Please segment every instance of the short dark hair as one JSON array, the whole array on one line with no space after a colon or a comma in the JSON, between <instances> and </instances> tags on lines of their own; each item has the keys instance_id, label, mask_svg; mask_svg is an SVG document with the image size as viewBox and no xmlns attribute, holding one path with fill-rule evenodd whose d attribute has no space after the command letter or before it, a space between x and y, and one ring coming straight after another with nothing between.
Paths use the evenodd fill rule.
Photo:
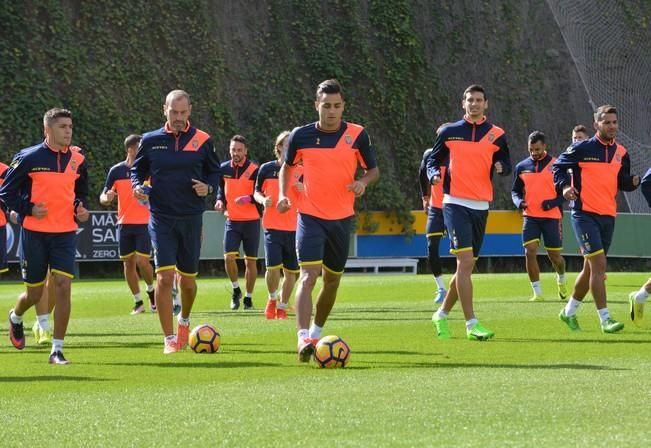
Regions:
<instances>
[{"instance_id":1,"label":"short dark hair","mask_svg":"<svg viewBox=\"0 0 651 448\"><path fill-rule=\"evenodd\" d=\"M579 124L580 125L576 125L572 130L573 133L581 132L587 134L588 134L588 131L585 125Z\"/></svg>"},{"instance_id":2,"label":"short dark hair","mask_svg":"<svg viewBox=\"0 0 651 448\"><path fill-rule=\"evenodd\" d=\"M484 95L484 100L488 100L487 95L485 90L482 85L477 84L473 84L469 86L468 86L463 93L462 98L463 99L465 99L467 93L476 92L480 92Z\"/></svg>"},{"instance_id":3,"label":"short dark hair","mask_svg":"<svg viewBox=\"0 0 651 448\"><path fill-rule=\"evenodd\" d=\"M127 137L126 137L124 141L124 145L125 149L129 149L130 147L135 146L139 144L142 138L142 136L137 134L132 134Z\"/></svg>"},{"instance_id":4,"label":"short dark hair","mask_svg":"<svg viewBox=\"0 0 651 448\"><path fill-rule=\"evenodd\" d=\"M245 145L246 147L247 143L246 139L244 136L237 134L233 136L232 136L230 140L232 142L239 142Z\"/></svg>"},{"instance_id":5,"label":"short dark hair","mask_svg":"<svg viewBox=\"0 0 651 448\"><path fill-rule=\"evenodd\" d=\"M533 144L538 142L545 143L545 135L543 132L536 130L531 133L528 138L528 143Z\"/></svg>"},{"instance_id":6,"label":"short dark hair","mask_svg":"<svg viewBox=\"0 0 651 448\"><path fill-rule=\"evenodd\" d=\"M319 100L322 94L335 94L339 93L343 100L343 90L339 82L335 79L329 79L322 82L317 86L316 95L316 100Z\"/></svg>"},{"instance_id":7,"label":"short dark hair","mask_svg":"<svg viewBox=\"0 0 651 448\"><path fill-rule=\"evenodd\" d=\"M611 113L617 115L617 111L615 107L611 105L603 105L598 107L594 114L594 121L597 122L601 120L605 114L609 114Z\"/></svg>"},{"instance_id":8,"label":"short dark hair","mask_svg":"<svg viewBox=\"0 0 651 448\"><path fill-rule=\"evenodd\" d=\"M56 120L63 117L72 119L72 114L69 110L61 108L52 108L45 113L43 118L43 122L44 126L50 126Z\"/></svg>"}]
</instances>

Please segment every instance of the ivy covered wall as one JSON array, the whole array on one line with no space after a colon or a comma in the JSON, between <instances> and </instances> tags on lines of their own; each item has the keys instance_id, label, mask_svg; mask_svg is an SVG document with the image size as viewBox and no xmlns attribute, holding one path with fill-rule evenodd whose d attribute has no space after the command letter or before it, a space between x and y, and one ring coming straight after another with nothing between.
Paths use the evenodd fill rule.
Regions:
<instances>
[{"instance_id":1,"label":"ivy covered wall","mask_svg":"<svg viewBox=\"0 0 651 448\"><path fill-rule=\"evenodd\" d=\"M410 209L420 206L416 172L422 152L433 143L434 131L439 124L461 118L460 94L469 83L482 83L489 91L489 118L508 131L514 162L525 157L526 135L536 128L548 133L555 153L568 145L570 129L578 122L589 124L590 112L587 99L546 2L514 1L297 0L233 1L224 0L130 1L6 1L0 11L2 29L0 79L4 121L0 126L0 158L7 163L18 149L37 143L42 137L42 112L60 105L73 110L75 126L74 142L85 149L89 157L91 188L96 203L109 167L124 157L122 141L129 133L141 133L161 126L163 97L170 89L183 88L193 96L193 124L211 133L222 158L226 157L228 137L237 132L249 138L251 157L261 162L272 159L272 143L276 133L317 119L313 105L315 85L333 76L342 81L347 99L345 117L366 126L377 149L382 179L358 204L359 209L395 211L406 223ZM497 182L495 208L509 208L510 177Z\"/></svg>"}]
</instances>

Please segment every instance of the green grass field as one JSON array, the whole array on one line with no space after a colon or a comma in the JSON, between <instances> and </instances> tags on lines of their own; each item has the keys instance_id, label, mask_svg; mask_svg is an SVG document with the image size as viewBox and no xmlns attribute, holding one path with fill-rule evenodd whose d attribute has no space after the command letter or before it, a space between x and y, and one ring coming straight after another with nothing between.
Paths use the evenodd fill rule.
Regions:
<instances>
[{"instance_id":1,"label":"green grass field","mask_svg":"<svg viewBox=\"0 0 651 448\"><path fill-rule=\"evenodd\" d=\"M254 296L255 312L229 312L229 292L225 280L201 279L192 324L212 323L222 331L222 348L217 355L198 355L189 351L169 356L162 355L162 339L157 315L129 316L130 299L123 281L98 282L82 281L73 284L73 311L65 348L70 366L47 365L49 347L34 346L30 331L24 352L15 351L8 341L6 317L0 323L0 421L3 447L148 446L411 446L500 447L646 446L650 436L648 389L651 366L651 331L636 329L628 320L627 294L642 284L647 274L610 273L607 282L611 315L628 323L622 334L601 335L594 305L586 300L578 315L584 332L572 335L556 316L563 305L553 297L554 279L548 273L543 280L547 303L527 303L531 293L525 274L475 275L476 311L483 324L497 332L491 342L467 342L460 309L451 313L452 340L437 341L431 322L433 280L427 275L347 275L342 282L339 299L323 334L338 334L352 346L351 364L343 370L322 370L297 363L294 319L267 322L263 315L263 279ZM0 310L4 317L22 288L21 284L0 285ZM35 319L31 310L25 319L28 329Z\"/></svg>"}]
</instances>

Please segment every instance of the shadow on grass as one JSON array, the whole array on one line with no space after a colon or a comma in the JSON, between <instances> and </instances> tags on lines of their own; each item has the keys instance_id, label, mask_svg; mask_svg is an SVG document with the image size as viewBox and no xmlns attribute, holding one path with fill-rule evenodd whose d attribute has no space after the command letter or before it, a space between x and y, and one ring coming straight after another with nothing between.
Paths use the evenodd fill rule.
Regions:
<instances>
[{"instance_id":1,"label":"shadow on grass","mask_svg":"<svg viewBox=\"0 0 651 448\"><path fill-rule=\"evenodd\" d=\"M105 366L134 367L134 366L147 367L178 368L240 368L263 367L286 367L286 364L262 362L244 362L224 361L216 357L216 361L212 363L198 362L175 362L172 360L169 362L131 362L83 363L92 365Z\"/></svg>"},{"instance_id":2,"label":"shadow on grass","mask_svg":"<svg viewBox=\"0 0 651 448\"><path fill-rule=\"evenodd\" d=\"M74 332L70 333L66 333L66 337L124 337L128 336L129 338L136 337L144 337L148 336L157 337L162 337L162 333L142 333L130 332L126 335L124 332L108 333L79 333Z\"/></svg>"},{"instance_id":3,"label":"shadow on grass","mask_svg":"<svg viewBox=\"0 0 651 448\"><path fill-rule=\"evenodd\" d=\"M374 355L406 355L429 356L436 356L442 354L427 352L420 352L401 350L381 350L365 351L355 350L354 352L355 354Z\"/></svg>"},{"instance_id":4,"label":"shadow on grass","mask_svg":"<svg viewBox=\"0 0 651 448\"><path fill-rule=\"evenodd\" d=\"M260 309L261 310L252 309L254 310L230 311L193 311L192 314L193 319L196 319L197 316L213 316L234 317L238 318L264 316L264 310Z\"/></svg>"},{"instance_id":5,"label":"shadow on grass","mask_svg":"<svg viewBox=\"0 0 651 448\"><path fill-rule=\"evenodd\" d=\"M445 368L476 368L493 369L552 370L582 370L605 371L628 371L633 369L586 364L569 364L565 363L561 364L493 364L471 363L458 363L416 362L383 362L377 364L376 368L395 369L432 368L438 369ZM372 365L375 363L368 363Z\"/></svg>"},{"instance_id":6,"label":"shadow on grass","mask_svg":"<svg viewBox=\"0 0 651 448\"><path fill-rule=\"evenodd\" d=\"M86 381L95 382L114 381L116 380L105 378L101 378L81 376L67 376L57 375L47 376L43 375L35 376L28 376L24 376L4 377L0 376L0 383L7 382L28 382L67 381Z\"/></svg>"},{"instance_id":7,"label":"shadow on grass","mask_svg":"<svg viewBox=\"0 0 651 448\"><path fill-rule=\"evenodd\" d=\"M334 314L329 317L329 321L347 321L370 322L424 322L428 320L427 318L419 317L414 317L410 318L404 317L400 318L392 317L380 318L382 317L370 317L372 318L362 316L354 317L342 317Z\"/></svg>"},{"instance_id":8,"label":"shadow on grass","mask_svg":"<svg viewBox=\"0 0 651 448\"><path fill-rule=\"evenodd\" d=\"M366 308L354 306L354 307L339 308L335 308L332 314L348 314L352 313L356 314L363 313L370 313L374 314L379 313L383 314L386 313L431 313L436 310L432 308L423 309L419 308L407 307L382 307Z\"/></svg>"},{"instance_id":9,"label":"shadow on grass","mask_svg":"<svg viewBox=\"0 0 651 448\"><path fill-rule=\"evenodd\" d=\"M538 339L528 338L518 338L500 339L494 342L519 343L573 343L608 344L651 344L651 340L646 340L620 339L622 338L614 339L609 339L610 336L605 336L599 340L594 338L588 339L560 339L542 338ZM618 336L611 336L615 338Z\"/></svg>"},{"instance_id":10,"label":"shadow on grass","mask_svg":"<svg viewBox=\"0 0 651 448\"><path fill-rule=\"evenodd\" d=\"M223 353L231 355L246 354L285 354L296 355L296 350L274 350L262 349L258 350L252 349L232 349L232 345L229 345L228 348L224 349Z\"/></svg>"},{"instance_id":11,"label":"shadow on grass","mask_svg":"<svg viewBox=\"0 0 651 448\"><path fill-rule=\"evenodd\" d=\"M164 343L160 342L131 342L122 343L118 342L105 343L91 344L69 344L70 349L103 349L126 348L153 348L151 347L162 348Z\"/></svg>"}]
</instances>

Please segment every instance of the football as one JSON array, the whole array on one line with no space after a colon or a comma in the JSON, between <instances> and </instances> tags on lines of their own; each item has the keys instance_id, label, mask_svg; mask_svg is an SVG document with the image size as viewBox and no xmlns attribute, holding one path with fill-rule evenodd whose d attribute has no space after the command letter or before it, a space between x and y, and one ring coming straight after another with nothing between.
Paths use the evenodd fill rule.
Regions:
<instances>
[{"instance_id":1,"label":"football","mask_svg":"<svg viewBox=\"0 0 651 448\"><path fill-rule=\"evenodd\" d=\"M347 365L350 357L350 349L344 340L339 337L331 334L320 339L315 348L314 358L317 364L321 368L342 368Z\"/></svg>"},{"instance_id":2,"label":"football","mask_svg":"<svg viewBox=\"0 0 651 448\"><path fill-rule=\"evenodd\" d=\"M215 327L209 324L201 324L192 330L189 336L189 345L194 352L199 353L214 353L218 351L220 344L220 333Z\"/></svg>"}]
</instances>

